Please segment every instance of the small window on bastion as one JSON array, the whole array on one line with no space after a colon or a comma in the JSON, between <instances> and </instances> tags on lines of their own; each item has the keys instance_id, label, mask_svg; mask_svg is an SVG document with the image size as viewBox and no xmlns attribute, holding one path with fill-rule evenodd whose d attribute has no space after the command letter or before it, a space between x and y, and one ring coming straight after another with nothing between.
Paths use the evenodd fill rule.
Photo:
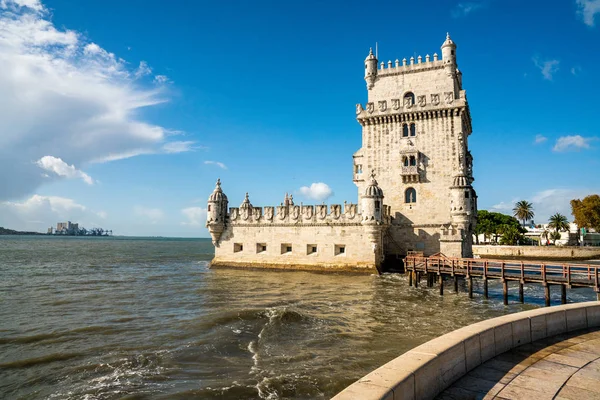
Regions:
<instances>
[{"instance_id":1,"label":"small window on bastion","mask_svg":"<svg viewBox=\"0 0 600 400\"><path fill-rule=\"evenodd\" d=\"M266 243L257 243L256 246L256 252L258 253L262 253L267 251L267 247Z\"/></svg>"},{"instance_id":2,"label":"small window on bastion","mask_svg":"<svg viewBox=\"0 0 600 400\"><path fill-rule=\"evenodd\" d=\"M407 188L405 192L405 203L416 203L417 198L416 195L416 190L413 188Z\"/></svg>"},{"instance_id":3,"label":"small window on bastion","mask_svg":"<svg viewBox=\"0 0 600 400\"><path fill-rule=\"evenodd\" d=\"M403 124L402 131L402 137L408 137L409 135L408 126L407 124Z\"/></svg>"},{"instance_id":4,"label":"small window on bastion","mask_svg":"<svg viewBox=\"0 0 600 400\"><path fill-rule=\"evenodd\" d=\"M415 136L416 134L416 128L414 123L411 123L410 126L410 136Z\"/></svg>"},{"instance_id":5,"label":"small window on bastion","mask_svg":"<svg viewBox=\"0 0 600 400\"><path fill-rule=\"evenodd\" d=\"M318 253L317 252L317 245L315 244L308 244L307 247L307 255L314 254Z\"/></svg>"},{"instance_id":6,"label":"small window on bastion","mask_svg":"<svg viewBox=\"0 0 600 400\"><path fill-rule=\"evenodd\" d=\"M335 255L341 255L345 254L345 245L335 245Z\"/></svg>"},{"instance_id":7,"label":"small window on bastion","mask_svg":"<svg viewBox=\"0 0 600 400\"><path fill-rule=\"evenodd\" d=\"M288 243L285 243L281 244L281 254L285 254L293 252L292 251L292 244Z\"/></svg>"},{"instance_id":8,"label":"small window on bastion","mask_svg":"<svg viewBox=\"0 0 600 400\"><path fill-rule=\"evenodd\" d=\"M243 251L243 244L241 243L234 243L234 252L239 252Z\"/></svg>"},{"instance_id":9,"label":"small window on bastion","mask_svg":"<svg viewBox=\"0 0 600 400\"><path fill-rule=\"evenodd\" d=\"M211 206L209 203L207 210L207 211L211 211Z\"/></svg>"}]
</instances>

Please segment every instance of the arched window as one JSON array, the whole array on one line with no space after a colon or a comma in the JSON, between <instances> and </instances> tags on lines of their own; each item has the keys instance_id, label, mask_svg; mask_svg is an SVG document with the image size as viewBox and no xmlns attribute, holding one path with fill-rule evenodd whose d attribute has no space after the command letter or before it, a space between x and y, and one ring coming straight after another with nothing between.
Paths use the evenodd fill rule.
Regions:
<instances>
[{"instance_id":1,"label":"arched window","mask_svg":"<svg viewBox=\"0 0 600 400\"><path fill-rule=\"evenodd\" d=\"M402 131L402 136L404 137L408 137L409 135L409 129L407 124L403 124Z\"/></svg>"},{"instance_id":2,"label":"arched window","mask_svg":"<svg viewBox=\"0 0 600 400\"><path fill-rule=\"evenodd\" d=\"M416 166L416 157L411 155L410 158L410 166Z\"/></svg>"},{"instance_id":3,"label":"arched window","mask_svg":"<svg viewBox=\"0 0 600 400\"><path fill-rule=\"evenodd\" d=\"M415 125L416 124L412 123L410 125L410 136L415 136L416 134L416 130Z\"/></svg>"},{"instance_id":4,"label":"arched window","mask_svg":"<svg viewBox=\"0 0 600 400\"><path fill-rule=\"evenodd\" d=\"M407 92L404 96L404 104L406 105L408 101L408 105L414 105L415 103L415 97L413 93L411 92Z\"/></svg>"},{"instance_id":5,"label":"arched window","mask_svg":"<svg viewBox=\"0 0 600 400\"><path fill-rule=\"evenodd\" d=\"M403 164L405 167L409 166L409 158L405 156L403 158Z\"/></svg>"},{"instance_id":6,"label":"arched window","mask_svg":"<svg viewBox=\"0 0 600 400\"><path fill-rule=\"evenodd\" d=\"M417 198L416 195L416 190L413 188L407 188L405 192L405 203L416 203Z\"/></svg>"}]
</instances>

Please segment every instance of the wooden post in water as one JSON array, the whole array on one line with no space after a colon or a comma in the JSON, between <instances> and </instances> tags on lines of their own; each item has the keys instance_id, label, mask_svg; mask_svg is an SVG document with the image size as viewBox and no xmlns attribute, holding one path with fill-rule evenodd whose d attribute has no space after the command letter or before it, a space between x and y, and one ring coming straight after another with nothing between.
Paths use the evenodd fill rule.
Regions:
<instances>
[{"instance_id":1,"label":"wooden post in water","mask_svg":"<svg viewBox=\"0 0 600 400\"><path fill-rule=\"evenodd\" d=\"M489 278L485 277L483 279L484 288L483 290L484 298L488 299L488 279Z\"/></svg>"},{"instance_id":2,"label":"wooden post in water","mask_svg":"<svg viewBox=\"0 0 600 400\"><path fill-rule=\"evenodd\" d=\"M441 274L439 274L439 291L440 295L443 295L444 284L443 279L443 275Z\"/></svg>"},{"instance_id":3,"label":"wooden post in water","mask_svg":"<svg viewBox=\"0 0 600 400\"><path fill-rule=\"evenodd\" d=\"M456 275L454 275L454 290L457 295L458 293L458 276Z\"/></svg>"},{"instance_id":4,"label":"wooden post in water","mask_svg":"<svg viewBox=\"0 0 600 400\"><path fill-rule=\"evenodd\" d=\"M418 288L420 281L420 273L419 271L415 271L414 287L417 288Z\"/></svg>"},{"instance_id":5,"label":"wooden post in water","mask_svg":"<svg viewBox=\"0 0 600 400\"><path fill-rule=\"evenodd\" d=\"M502 280L503 290L503 301L504 305L508 305L508 280L504 279Z\"/></svg>"},{"instance_id":6,"label":"wooden post in water","mask_svg":"<svg viewBox=\"0 0 600 400\"><path fill-rule=\"evenodd\" d=\"M550 306L550 284L546 283L544 284L545 302L545 306Z\"/></svg>"},{"instance_id":7,"label":"wooden post in water","mask_svg":"<svg viewBox=\"0 0 600 400\"><path fill-rule=\"evenodd\" d=\"M564 285L561 285L561 304L566 304L567 302L566 289L566 285L562 284Z\"/></svg>"},{"instance_id":8,"label":"wooden post in water","mask_svg":"<svg viewBox=\"0 0 600 400\"><path fill-rule=\"evenodd\" d=\"M522 279L520 282L519 280L519 299L520 303L524 303L524 283Z\"/></svg>"},{"instance_id":9,"label":"wooden post in water","mask_svg":"<svg viewBox=\"0 0 600 400\"><path fill-rule=\"evenodd\" d=\"M413 284L413 273L415 272L411 271L408 271L409 279L409 286L412 286Z\"/></svg>"},{"instance_id":10,"label":"wooden post in water","mask_svg":"<svg viewBox=\"0 0 600 400\"><path fill-rule=\"evenodd\" d=\"M469 298L473 298L473 280L471 276L469 276L467 277L468 285L468 296Z\"/></svg>"}]
</instances>

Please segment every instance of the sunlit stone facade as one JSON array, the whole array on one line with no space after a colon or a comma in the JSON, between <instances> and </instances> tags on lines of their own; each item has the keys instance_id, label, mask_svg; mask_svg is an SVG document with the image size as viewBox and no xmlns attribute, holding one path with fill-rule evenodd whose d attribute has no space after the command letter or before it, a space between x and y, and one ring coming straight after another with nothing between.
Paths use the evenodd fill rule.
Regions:
<instances>
[{"instance_id":1,"label":"sunlit stone facade","mask_svg":"<svg viewBox=\"0 0 600 400\"><path fill-rule=\"evenodd\" d=\"M391 264L411 251L419 251L427 255L441 252L448 256L470 257L472 253L472 231L476 223L477 197L472 185L473 158L468 149L468 138L471 132L471 120L465 92L462 87L462 75L457 66L455 44L448 35L441 48L441 54L379 63L372 50L365 61L365 76L368 94L367 104L356 104L357 120L362 127L362 147L353 156L353 177L358 189L358 204L330 205L296 205L287 194L282 205L274 207L254 207L247 196L239 207L230 209L219 181L209 199L207 224L216 249L212 266L221 266L372 271L381 270L384 263Z\"/></svg>"}]
</instances>

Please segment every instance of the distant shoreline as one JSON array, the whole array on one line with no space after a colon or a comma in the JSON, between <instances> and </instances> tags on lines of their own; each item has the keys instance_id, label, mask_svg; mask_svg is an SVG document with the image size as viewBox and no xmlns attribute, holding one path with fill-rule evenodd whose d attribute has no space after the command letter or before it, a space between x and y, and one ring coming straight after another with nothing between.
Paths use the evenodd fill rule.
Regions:
<instances>
[{"instance_id":1,"label":"distant shoreline","mask_svg":"<svg viewBox=\"0 0 600 400\"><path fill-rule=\"evenodd\" d=\"M0 228L0 235L46 235L43 233L39 232L19 231L9 229L1 227Z\"/></svg>"}]
</instances>

